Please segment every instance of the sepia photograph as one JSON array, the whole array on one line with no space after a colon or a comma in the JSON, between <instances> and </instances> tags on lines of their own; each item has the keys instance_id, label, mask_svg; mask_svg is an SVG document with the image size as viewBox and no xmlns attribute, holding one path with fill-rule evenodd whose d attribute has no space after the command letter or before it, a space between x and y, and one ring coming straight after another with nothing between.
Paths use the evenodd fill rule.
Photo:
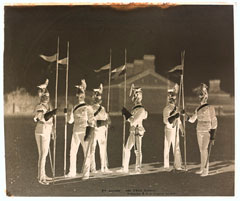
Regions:
<instances>
[{"instance_id":1,"label":"sepia photograph","mask_svg":"<svg viewBox=\"0 0 240 201\"><path fill-rule=\"evenodd\" d=\"M236 196L235 153L235 67L234 4L214 4L210 5L170 3L132 3L60 4L5 4L3 8L4 37L3 50L3 97L4 117L3 121L5 177L6 189L6 197L37 197L44 196L93 197L104 196L121 197L226 196L232 197Z\"/></svg>"}]
</instances>

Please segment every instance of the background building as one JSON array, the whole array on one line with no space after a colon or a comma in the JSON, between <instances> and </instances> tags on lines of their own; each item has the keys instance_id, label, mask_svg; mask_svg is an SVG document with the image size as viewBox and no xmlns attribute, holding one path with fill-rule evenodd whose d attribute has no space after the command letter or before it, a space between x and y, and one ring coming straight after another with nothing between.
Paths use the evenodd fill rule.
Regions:
<instances>
[{"instance_id":1,"label":"background building","mask_svg":"<svg viewBox=\"0 0 240 201\"><path fill-rule=\"evenodd\" d=\"M175 83L155 72L155 55L144 55L142 60L137 59L132 63L127 63L126 94L126 108L131 109L133 105L129 96L130 88L132 84L141 87L143 90L143 105L150 114L161 114L166 104L167 98L167 89L173 87ZM22 115L33 115L34 108L39 101L39 97L30 95L24 88L18 88L17 90L7 94L4 97L4 114L7 115L17 114ZM234 98L220 88L222 82L218 79L209 81L209 95L208 102L213 105L214 105L217 115L221 115L234 114ZM124 104L124 74L111 81L110 111L111 115L121 115L121 110ZM198 96L194 95L190 97L185 97L185 103L186 111L192 114L199 105ZM59 94L58 99L58 115L63 115L63 109L65 106L65 97ZM68 98L68 106L69 112L77 102L77 97L72 93ZM107 107L108 85L108 80L104 83L103 98L103 105ZM92 91L86 91L86 103L91 104ZM54 94L51 98L52 105L54 106Z\"/></svg>"},{"instance_id":2,"label":"background building","mask_svg":"<svg viewBox=\"0 0 240 201\"><path fill-rule=\"evenodd\" d=\"M216 80L209 80L209 82L208 87L209 85L208 94L208 103L212 105L214 105L215 109L217 115L221 115L234 114L234 97L230 96L230 94L225 92L226 91L221 90L221 81L218 79L214 79ZM193 112L198 107L199 103L198 97L196 96L194 97L187 97L186 100L186 106L188 110L188 111Z\"/></svg>"},{"instance_id":3,"label":"background building","mask_svg":"<svg viewBox=\"0 0 240 201\"><path fill-rule=\"evenodd\" d=\"M133 82L135 86L140 86L143 90L143 104L146 109L149 113L162 113L163 109L166 105L167 91L168 87L173 86L173 83L164 77L155 72L155 55L144 55L143 60L136 60L132 63L127 63L126 74L127 72L127 77L126 82L127 88L126 107L130 110L133 105L129 96L130 88ZM119 114L124 104L124 76L121 76L111 82L110 112L113 114ZM106 82L104 86L103 99L103 103L106 107L107 103L107 98L108 86Z\"/></svg>"}]
</instances>

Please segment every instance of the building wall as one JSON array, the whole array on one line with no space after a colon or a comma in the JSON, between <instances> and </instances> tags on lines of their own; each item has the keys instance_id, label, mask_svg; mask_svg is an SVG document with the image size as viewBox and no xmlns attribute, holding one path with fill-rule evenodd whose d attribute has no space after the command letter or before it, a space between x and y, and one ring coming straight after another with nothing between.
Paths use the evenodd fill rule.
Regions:
<instances>
[{"instance_id":1,"label":"building wall","mask_svg":"<svg viewBox=\"0 0 240 201\"><path fill-rule=\"evenodd\" d=\"M144 94L143 103L147 111L151 114L151 113L155 114L156 113L160 113L160 115L163 111L163 108L166 106L167 94L165 90L159 89L146 89L145 91L144 89Z\"/></svg>"},{"instance_id":2,"label":"building wall","mask_svg":"<svg viewBox=\"0 0 240 201\"><path fill-rule=\"evenodd\" d=\"M166 89L154 88L146 88L142 87L143 91L143 100L142 102L147 111L154 114L157 113L162 113L163 109L166 105L167 95ZM123 88L117 87L111 89L110 110L110 112L116 114L120 114L121 110L124 105L124 92ZM131 97L129 97L130 86L127 87L126 103L126 107L129 111L133 106L133 104L131 100ZM103 96L103 105L106 106L107 104L107 94L106 92Z\"/></svg>"},{"instance_id":3,"label":"building wall","mask_svg":"<svg viewBox=\"0 0 240 201\"><path fill-rule=\"evenodd\" d=\"M118 88L112 88L111 86L110 99L110 109L109 107L110 112L116 112L120 111L119 100L120 102L119 92ZM102 94L103 103L102 103L104 107L106 107L107 110L107 105L108 91L108 87L104 87L103 96Z\"/></svg>"},{"instance_id":4,"label":"building wall","mask_svg":"<svg viewBox=\"0 0 240 201\"><path fill-rule=\"evenodd\" d=\"M137 59L132 63L127 63L127 80L126 103L126 108L130 110L134 106L129 95L130 88L132 83L136 86L142 87L143 91L143 104L149 113L162 113L163 109L166 105L167 91L169 82L159 75L160 74L155 73L155 55L144 55L143 59ZM124 84L123 77L121 77L114 81L111 89L110 112L116 114L121 114L121 110L124 105ZM103 98L103 103L105 107L107 104L107 96L108 86L105 84Z\"/></svg>"}]
</instances>

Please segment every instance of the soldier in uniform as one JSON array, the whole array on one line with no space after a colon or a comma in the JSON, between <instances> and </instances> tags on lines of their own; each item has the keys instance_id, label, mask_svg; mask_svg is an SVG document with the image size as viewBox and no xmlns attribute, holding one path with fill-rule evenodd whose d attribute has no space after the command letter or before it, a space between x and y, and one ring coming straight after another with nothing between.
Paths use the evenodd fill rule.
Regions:
<instances>
[{"instance_id":1,"label":"soldier in uniform","mask_svg":"<svg viewBox=\"0 0 240 201\"><path fill-rule=\"evenodd\" d=\"M107 112L106 112L104 107L101 105L102 101L102 98L103 86L101 83L99 89L94 89L92 99L93 99L93 103L92 107L94 112L95 126L95 132L93 146L93 150L92 157L93 155L92 164L92 170L91 170L93 173L96 172L95 153L95 151L97 143L98 143L100 151L101 168L101 172L109 173L113 172L108 169L107 164L107 158L106 160L107 154L106 156L107 151L106 147L107 145L106 136L107 128L110 123L110 119Z\"/></svg>"},{"instance_id":2,"label":"soldier in uniform","mask_svg":"<svg viewBox=\"0 0 240 201\"><path fill-rule=\"evenodd\" d=\"M133 83L130 90L130 94L129 96L133 95L132 98L132 102L134 103L134 107L132 109L130 114L124 107L122 111L123 115L125 115L126 119L130 124L130 128L129 132L130 132L124 151L124 159L123 168L117 172L121 172L128 173L129 169L129 163L131 151L132 147L134 147L136 156L135 173L137 174L141 174L142 154L142 138L145 132L145 130L142 123L144 119L146 119L148 115L147 111L146 111L141 102L142 100L142 89L139 87L135 87Z\"/></svg>"},{"instance_id":3,"label":"soldier in uniform","mask_svg":"<svg viewBox=\"0 0 240 201\"><path fill-rule=\"evenodd\" d=\"M81 80L81 84L80 85L76 85L77 91L76 95L78 99L78 104L74 106L71 112L69 121L67 122L71 124L74 123L73 129L73 133L71 141L70 156L70 165L69 172L66 177L75 177L76 175L76 158L79 146L81 144L83 148L84 156L83 169L82 167L83 177L82 179L84 180L89 178L91 161L91 148L93 143L94 117L92 107L86 104L85 101L85 91L87 86L85 80Z\"/></svg>"},{"instance_id":4,"label":"soldier in uniform","mask_svg":"<svg viewBox=\"0 0 240 201\"><path fill-rule=\"evenodd\" d=\"M207 160L208 158L208 147L211 143L213 146L214 142L216 133L217 124L217 120L214 107L208 104L207 103L208 98L207 85L203 83L197 88L197 92L199 97L200 102L200 106L196 109L194 114L190 117L189 116L187 120L191 123L193 123L197 120L198 120L197 125L197 137L200 153L201 159L201 163L200 170L196 172L196 174L200 174L202 176L206 176L208 175L209 165Z\"/></svg>"},{"instance_id":5,"label":"soldier in uniform","mask_svg":"<svg viewBox=\"0 0 240 201\"><path fill-rule=\"evenodd\" d=\"M41 85L38 86L38 94L40 99L40 103L36 106L35 111L34 122L36 122L35 133L35 137L38 149L39 158L38 159L38 182L44 185L48 185L50 180L52 180L52 178L48 177L45 172L46 157L47 157L49 149L50 139L51 135L55 137L55 135L53 127L53 117L56 113L57 109L51 110L51 106L49 102L49 93L47 89L48 83L48 78L45 83Z\"/></svg>"},{"instance_id":6,"label":"soldier in uniform","mask_svg":"<svg viewBox=\"0 0 240 201\"><path fill-rule=\"evenodd\" d=\"M165 125L164 152L164 169L168 171L170 170L169 163L169 154L171 146L172 144L172 148L174 155L174 168L177 170L182 170L182 162L180 149L179 144L179 129L183 132L182 123L181 125L180 115L178 111L178 109L176 105L176 101L178 90L178 85L176 84L174 88L168 90L168 103L164 109L163 112L163 121Z\"/></svg>"}]
</instances>

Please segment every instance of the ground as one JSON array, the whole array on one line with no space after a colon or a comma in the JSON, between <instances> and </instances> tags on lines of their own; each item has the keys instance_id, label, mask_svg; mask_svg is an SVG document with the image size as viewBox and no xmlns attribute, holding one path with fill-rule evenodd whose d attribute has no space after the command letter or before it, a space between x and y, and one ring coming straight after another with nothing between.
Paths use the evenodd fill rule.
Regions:
<instances>
[{"instance_id":1,"label":"ground","mask_svg":"<svg viewBox=\"0 0 240 201\"><path fill-rule=\"evenodd\" d=\"M210 176L202 178L194 173L199 167L199 161L200 161L195 128L196 124L187 123L186 127L187 141L187 172L167 172L163 170L163 153L164 131L162 120L162 115L158 115L150 114L148 119L144 123L146 131L143 141L143 174L137 175L121 174L114 172L121 167L122 145L122 117L112 117L112 123L108 137L108 151L109 165L110 169L114 171L112 175L103 175L98 173L86 181L81 180L81 177L74 179L55 182L55 185L44 186L38 183L37 178L37 163L38 155L34 132L35 123L33 121L32 117L5 117L5 143L6 173L7 195L12 196L234 196L235 159L234 146L234 116L224 116L218 117L219 123L216 142L212 149L210 160ZM63 176L64 117L59 117L57 120L56 176ZM67 156L69 156L69 151L72 132L72 125L68 125ZM78 154L78 173L81 170L83 159L82 149L80 148ZM97 169L100 168L99 150L97 147L96 156ZM134 168L135 156L132 151L130 169ZM46 172L51 177L51 172L48 158L47 157ZM183 138L181 138L181 150L183 156ZM67 157L67 170L69 166L69 157ZM170 160L174 160L171 155ZM51 141L51 148L53 144Z\"/></svg>"}]
</instances>

